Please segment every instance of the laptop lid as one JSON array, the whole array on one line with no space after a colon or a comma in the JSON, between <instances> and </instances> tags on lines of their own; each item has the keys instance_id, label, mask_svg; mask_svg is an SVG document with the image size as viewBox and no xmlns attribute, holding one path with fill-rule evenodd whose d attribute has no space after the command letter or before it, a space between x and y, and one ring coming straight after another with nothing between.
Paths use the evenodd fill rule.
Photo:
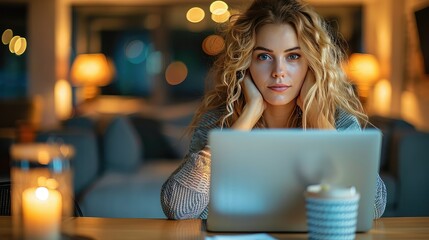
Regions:
<instances>
[{"instance_id":1,"label":"laptop lid","mask_svg":"<svg viewBox=\"0 0 429 240\"><path fill-rule=\"evenodd\" d=\"M228 130L212 130L209 134L209 143L211 147L211 181L207 230L232 232L236 231L257 232L307 232L304 191L308 185L326 183L341 186L355 186L361 197L359 203L357 231L367 231L372 228L374 213L374 204L376 189L376 180L379 164L381 145L381 134L379 130L352 131L308 130L265 129L249 131L236 131Z\"/></svg>"}]
</instances>

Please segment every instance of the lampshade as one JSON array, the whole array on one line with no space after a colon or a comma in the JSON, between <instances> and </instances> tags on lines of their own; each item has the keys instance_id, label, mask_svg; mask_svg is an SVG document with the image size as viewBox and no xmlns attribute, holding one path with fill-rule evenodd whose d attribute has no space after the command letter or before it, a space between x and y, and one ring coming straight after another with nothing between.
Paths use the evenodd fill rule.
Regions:
<instances>
[{"instance_id":1,"label":"lampshade","mask_svg":"<svg viewBox=\"0 0 429 240\"><path fill-rule=\"evenodd\" d=\"M360 96L365 98L368 97L369 90L374 83L378 80L379 76L379 65L377 60L374 55L368 54L358 53L354 53L350 56L349 60L347 72L349 77L352 81L356 83Z\"/></svg>"},{"instance_id":2,"label":"lampshade","mask_svg":"<svg viewBox=\"0 0 429 240\"><path fill-rule=\"evenodd\" d=\"M110 83L113 76L113 71L104 54L79 54L76 58L72 66L71 73L71 79L72 83L76 86L104 86Z\"/></svg>"}]
</instances>

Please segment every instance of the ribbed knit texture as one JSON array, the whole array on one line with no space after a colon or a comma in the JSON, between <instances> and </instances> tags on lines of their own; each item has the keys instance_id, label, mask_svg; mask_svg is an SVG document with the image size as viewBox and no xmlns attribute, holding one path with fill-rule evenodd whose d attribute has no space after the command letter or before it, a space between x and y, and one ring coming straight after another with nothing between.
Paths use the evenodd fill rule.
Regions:
<instances>
[{"instance_id":1,"label":"ribbed knit texture","mask_svg":"<svg viewBox=\"0 0 429 240\"><path fill-rule=\"evenodd\" d=\"M171 219L207 218L208 210L210 179L210 166L211 156L208 151L203 150L207 144L209 131L217 127L215 124L223 114L220 110L216 110L207 113L203 116L191 139L189 151L183 162L178 168L168 179L163 185L161 191L161 205L166 216ZM344 111L338 110L335 126L338 131L351 130L359 131L361 128L356 117ZM383 214L386 204L386 188L381 178L377 175L377 189L374 207L374 218L379 218Z\"/></svg>"}]
</instances>

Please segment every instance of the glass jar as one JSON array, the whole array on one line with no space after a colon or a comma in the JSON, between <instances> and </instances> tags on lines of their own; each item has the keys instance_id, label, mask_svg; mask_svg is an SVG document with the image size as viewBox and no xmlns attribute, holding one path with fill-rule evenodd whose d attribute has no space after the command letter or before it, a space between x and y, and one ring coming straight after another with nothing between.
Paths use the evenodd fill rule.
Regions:
<instances>
[{"instance_id":1,"label":"glass jar","mask_svg":"<svg viewBox=\"0 0 429 240\"><path fill-rule=\"evenodd\" d=\"M14 236L19 239L44 239L48 240L61 238L61 223L67 218L71 217L73 213L74 202L73 197L72 174L70 159L74 154L74 149L71 145L52 143L23 143L12 145L11 150L12 163L11 168L11 201L13 228Z\"/></svg>"}]
</instances>

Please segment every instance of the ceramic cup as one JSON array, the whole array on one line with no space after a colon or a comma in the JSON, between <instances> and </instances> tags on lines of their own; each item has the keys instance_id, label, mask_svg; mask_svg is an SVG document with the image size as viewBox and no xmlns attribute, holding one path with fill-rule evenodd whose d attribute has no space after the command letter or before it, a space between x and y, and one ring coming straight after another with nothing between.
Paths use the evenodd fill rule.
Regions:
<instances>
[{"instance_id":1,"label":"ceramic cup","mask_svg":"<svg viewBox=\"0 0 429 240\"><path fill-rule=\"evenodd\" d=\"M325 185L312 185L307 187L306 193L305 191L307 215L307 223L309 239L322 240L342 240L355 239L355 234L356 230L359 200L360 196L354 187L342 188Z\"/></svg>"}]
</instances>

